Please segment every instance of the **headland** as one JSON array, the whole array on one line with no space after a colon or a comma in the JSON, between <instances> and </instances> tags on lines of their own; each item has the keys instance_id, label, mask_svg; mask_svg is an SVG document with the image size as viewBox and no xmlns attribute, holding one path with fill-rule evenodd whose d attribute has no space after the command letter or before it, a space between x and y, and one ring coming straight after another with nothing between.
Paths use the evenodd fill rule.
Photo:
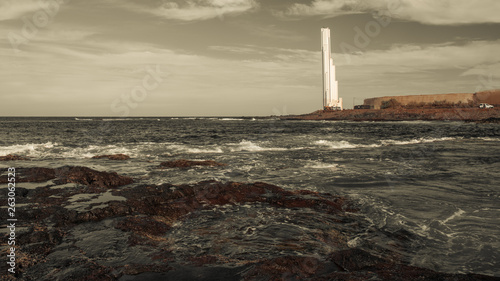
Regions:
<instances>
[{"instance_id":1,"label":"headland","mask_svg":"<svg viewBox=\"0 0 500 281\"><path fill-rule=\"evenodd\" d=\"M492 90L482 92L467 94L415 95L417 96L397 96L374 98L366 99L363 105L356 106L356 109L342 110L319 110L308 114L281 116L280 118L284 120L339 120L362 121L412 121L416 120L435 121L464 121L473 122L496 123L500 123L500 90ZM488 108L481 108L481 104L488 104Z\"/></svg>"}]
</instances>

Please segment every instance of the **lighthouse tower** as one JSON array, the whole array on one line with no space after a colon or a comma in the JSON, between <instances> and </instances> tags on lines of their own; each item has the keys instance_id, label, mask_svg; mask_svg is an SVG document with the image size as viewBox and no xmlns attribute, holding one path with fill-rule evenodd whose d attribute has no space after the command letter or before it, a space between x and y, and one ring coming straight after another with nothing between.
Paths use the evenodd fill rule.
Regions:
<instances>
[{"instance_id":1,"label":"lighthouse tower","mask_svg":"<svg viewBox=\"0 0 500 281\"><path fill-rule=\"evenodd\" d=\"M333 59L331 55L331 45L330 28L321 28L322 40L322 61L323 83L323 104L324 110L343 110L342 99L338 97L338 81L336 81L336 75L335 66L333 63Z\"/></svg>"}]
</instances>

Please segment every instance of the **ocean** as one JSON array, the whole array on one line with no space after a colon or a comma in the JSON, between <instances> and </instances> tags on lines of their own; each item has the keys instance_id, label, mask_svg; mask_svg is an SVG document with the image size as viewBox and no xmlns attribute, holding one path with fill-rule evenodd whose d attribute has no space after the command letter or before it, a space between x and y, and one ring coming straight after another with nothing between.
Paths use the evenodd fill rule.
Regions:
<instances>
[{"instance_id":1,"label":"ocean","mask_svg":"<svg viewBox=\"0 0 500 281\"><path fill-rule=\"evenodd\" d=\"M135 178L134 185L189 184L210 180L225 182L263 182L279 186L287 190L306 190L345 196L359 210L352 215L364 222L347 241L349 247L373 248L377 244L381 249L393 247L386 233L405 233L405 248L393 248L412 265L449 273L475 273L500 277L500 125L457 122L360 122L338 121L287 121L269 118L79 118L0 118L0 156L14 154L30 157L31 161L0 162L1 169L5 171L9 167L42 167L83 166L102 171L112 171ZM273 213L263 206L251 205L220 208L216 214L208 213L182 222L169 233L169 239L176 242L174 252L179 256L213 251L214 245L224 238L227 244L216 252L224 256L245 256L250 259L279 256L293 252L302 255L317 255L331 251L328 246L315 241L312 234L320 225L320 220L302 219L303 210L289 209ZM160 162L178 159L213 160L228 165L224 167L179 169L157 169ZM263 235L239 242L233 241L235 231L242 224ZM301 241L302 247L289 247L278 252L273 246L277 239ZM131 159L123 161L91 159L92 155L127 154ZM258 208L259 216L236 219L236 215L246 208ZM219 229L210 229L207 223L217 218ZM19 183L18 187L35 188L37 183ZM202 227L206 236L196 235Z\"/></svg>"}]
</instances>

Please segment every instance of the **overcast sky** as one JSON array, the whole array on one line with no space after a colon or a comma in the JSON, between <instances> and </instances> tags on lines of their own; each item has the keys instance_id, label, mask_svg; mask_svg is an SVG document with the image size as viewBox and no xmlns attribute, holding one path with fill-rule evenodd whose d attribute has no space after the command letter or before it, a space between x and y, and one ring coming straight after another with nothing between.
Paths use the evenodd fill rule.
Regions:
<instances>
[{"instance_id":1,"label":"overcast sky","mask_svg":"<svg viewBox=\"0 0 500 281\"><path fill-rule=\"evenodd\" d=\"M322 108L320 27L329 27L332 32L333 50L339 84L339 94L347 108L352 108L353 102L361 104L364 98L394 95L472 92L500 87L500 1L494 0L179 0L0 0L0 116L247 116L307 113Z\"/></svg>"}]
</instances>

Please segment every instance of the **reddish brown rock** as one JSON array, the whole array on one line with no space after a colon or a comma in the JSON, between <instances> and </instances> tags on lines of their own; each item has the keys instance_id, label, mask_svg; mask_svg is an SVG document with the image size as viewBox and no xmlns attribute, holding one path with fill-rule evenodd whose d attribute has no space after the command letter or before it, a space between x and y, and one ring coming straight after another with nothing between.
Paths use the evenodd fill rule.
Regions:
<instances>
[{"instance_id":1,"label":"reddish brown rock","mask_svg":"<svg viewBox=\"0 0 500 281\"><path fill-rule=\"evenodd\" d=\"M58 184L71 183L76 183L92 187L109 188L121 186L128 184L133 183L133 179L129 177L119 175L115 172L110 173L97 171L86 167L70 167L68 166L55 169L49 168L22 168L16 169L16 182L44 182L55 179ZM6 183L8 179L6 175L0 177L0 183Z\"/></svg>"},{"instance_id":2,"label":"reddish brown rock","mask_svg":"<svg viewBox=\"0 0 500 281\"><path fill-rule=\"evenodd\" d=\"M25 157L17 155L7 154L9 155L4 156L0 156L0 161L7 161L24 160L30 160L30 158Z\"/></svg>"},{"instance_id":3,"label":"reddish brown rock","mask_svg":"<svg viewBox=\"0 0 500 281\"><path fill-rule=\"evenodd\" d=\"M343 271L357 271L368 268L372 267L378 264L386 263L389 261L374 256L363 250L356 248L350 249L336 252L330 255L329 259Z\"/></svg>"},{"instance_id":4,"label":"reddish brown rock","mask_svg":"<svg viewBox=\"0 0 500 281\"><path fill-rule=\"evenodd\" d=\"M133 223L144 225L153 222L158 226L160 230L150 230L152 234L161 233L173 223L188 214L202 209L207 206L259 202L264 202L279 208L286 208L290 206L297 208L310 208L329 213L340 213L345 207L343 198L330 195L311 194L304 204L296 204L300 192L287 191L277 186L263 183L246 184L242 183L223 183L212 181L207 181L192 185L186 185L176 186L167 184L159 186L138 186L131 189L115 190L113 194L125 197L128 201L117 201L111 202L105 207L85 212L80 212L64 209L46 209L45 212L51 212L54 222L58 225L65 225L93 221L99 221L109 217L141 216L127 219L117 226L124 231L134 231L141 235L145 234L140 226L132 227ZM330 199L332 203L328 203Z\"/></svg>"},{"instance_id":5,"label":"reddish brown rock","mask_svg":"<svg viewBox=\"0 0 500 281\"><path fill-rule=\"evenodd\" d=\"M145 185L113 190L112 195L125 197L126 201L112 201L99 208L78 210L66 208L63 198L91 189L79 186L54 190L44 187L28 191L20 200L37 208L19 208L18 213L23 216L21 221L27 225L34 225L24 234L19 234L18 240L22 246L20 250L20 279L27 280L116 280L122 277L128 280L237 280L450 280L498 280L498 278L479 275L467 275L440 273L430 270L411 266L389 249L377 250L375 246L368 250L347 248L345 236L352 236L357 224L354 217L350 220L344 210L348 209L348 201L342 197L308 191L292 191L264 183L243 183L207 181L189 185ZM281 252L270 253L271 258L258 258L242 255L232 259L216 252L178 254L172 246L177 241L168 235L185 224L175 222L196 217L218 205L245 205L256 202L268 209L294 208L294 214L309 213L325 217L314 238L323 241L332 249L339 249L331 254L316 254L312 257L296 255L288 251L285 257ZM52 176L70 181L84 182L89 185L108 185L107 181L96 179L103 173L80 167L65 167L52 170L33 170L33 178L46 173L46 177ZM86 254L84 240L97 236L106 240L105 231L115 235L108 245L101 243L102 250ZM276 248L301 250L301 239L286 245L287 240L277 240ZM404 244L408 236L404 231L393 234ZM236 261L237 267L234 271L222 273L227 263L234 267ZM336 232L337 224L348 223L350 227ZM130 253L146 253L137 256L137 260L130 260ZM132 247L127 260L120 257Z\"/></svg>"},{"instance_id":6,"label":"reddish brown rock","mask_svg":"<svg viewBox=\"0 0 500 281\"><path fill-rule=\"evenodd\" d=\"M285 257L280 257L263 261L255 265L245 276L245 280L307 280L312 277L313 277L324 268L324 264L315 258L309 257L287 256Z\"/></svg>"},{"instance_id":7,"label":"reddish brown rock","mask_svg":"<svg viewBox=\"0 0 500 281\"><path fill-rule=\"evenodd\" d=\"M124 266L124 274L131 275L137 275L141 273L148 272L167 272L173 268L166 263L164 264L145 265L143 264L128 264Z\"/></svg>"},{"instance_id":8,"label":"reddish brown rock","mask_svg":"<svg viewBox=\"0 0 500 281\"><path fill-rule=\"evenodd\" d=\"M218 262L218 257L211 255L203 255L205 256L194 257L190 257L189 260L193 265L198 266L202 266L212 264L214 264Z\"/></svg>"},{"instance_id":9,"label":"reddish brown rock","mask_svg":"<svg viewBox=\"0 0 500 281\"><path fill-rule=\"evenodd\" d=\"M196 166L208 166L212 167L221 166L226 166L226 164L219 163L211 160L197 161L196 161L181 159L182 160L178 160L163 162L160 165L161 168L186 168Z\"/></svg>"},{"instance_id":10,"label":"reddish brown rock","mask_svg":"<svg viewBox=\"0 0 500 281\"><path fill-rule=\"evenodd\" d=\"M66 182L77 183L85 185L92 187L111 188L125 185L133 183L133 179L129 177L119 175L115 172L102 172L98 171L85 167L64 167L56 169L56 174L58 175L61 182Z\"/></svg>"},{"instance_id":11,"label":"reddish brown rock","mask_svg":"<svg viewBox=\"0 0 500 281\"><path fill-rule=\"evenodd\" d=\"M17 168L16 171L16 179L15 177L16 182L43 182L48 181L55 178L55 170L50 168L41 168L38 167L34 168ZM8 183L8 175L3 175L5 176L0 176L0 183Z\"/></svg>"},{"instance_id":12,"label":"reddish brown rock","mask_svg":"<svg viewBox=\"0 0 500 281\"><path fill-rule=\"evenodd\" d=\"M153 217L143 216L139 217L128 217L121 221L115 227L124 231L132 231L144 234L145 235L150 235L157 236L164 235L171 227L165 223L158 220Z\"/></svg>"},{"instance_id":13,"label":"reddish brown rock","mask_svg":"<svg viewBox=\"0 0 500 281\"><path fill-rule=\"evenodd\" d=\"M131 158L127 155L123 154L115 154L113 155L101 155L93 156L92 159L99 159L106 158L110 160L127 160Z\"/></svg>"},{"instance_id":14,"label":"reddish brown rock","mask_svg":"<svg viewBox=\"0 0 500 281\"><path fill-rule=\"evenodd\" d=\"M376 280L399 281L427 280L462 281L482 280L487 281L499 280L500 278L473 274L451 274L438 272L428 269L416 267L397 262L393 262L388 258L377 257L361 249L355 248L340 251L333 253L328 260L321 260L313 257L291 256L274 258L261 261L253 265L244 276L244 280L332 280L353 281Z\"/></svg>"},{"instance_id":15,"label":"reddish brown rock","mask_svg":"<svg viewBox=\"0 0 500 281\"><path fill-rule=\"evenodd\" d=\"M361 249L355 248L336 252L330 255L328 260L334 263L337 268L335 271L324 276L331 280L349 280L358 281L371 279L378 280L386 280L390 281L403 280L442 280L453 281L492 280L499 280L500 278L473 274L450 274L437 272L429 269L421 268L408 265L401 261L394 261L390 256L384 257L375 256Z\"/></svg>"},{"instance_id":16,"label":"reddish brown rock","mask_svg":"<svg viewBox=\"0 0 500 281\"><path fill-rule=\"evenodd\" d=\"M500 107L496 107L491 109L469 108L398 108L376 109L359 109L336 111L326 111L320 110L309 114L282 116L281 119L290 120L341 120L364 121L405 121L422 120L431 121L435 120L440 121L444 120L463 121L480 121L495 120L500 118Z\"/></svg>"}]
</instances>

